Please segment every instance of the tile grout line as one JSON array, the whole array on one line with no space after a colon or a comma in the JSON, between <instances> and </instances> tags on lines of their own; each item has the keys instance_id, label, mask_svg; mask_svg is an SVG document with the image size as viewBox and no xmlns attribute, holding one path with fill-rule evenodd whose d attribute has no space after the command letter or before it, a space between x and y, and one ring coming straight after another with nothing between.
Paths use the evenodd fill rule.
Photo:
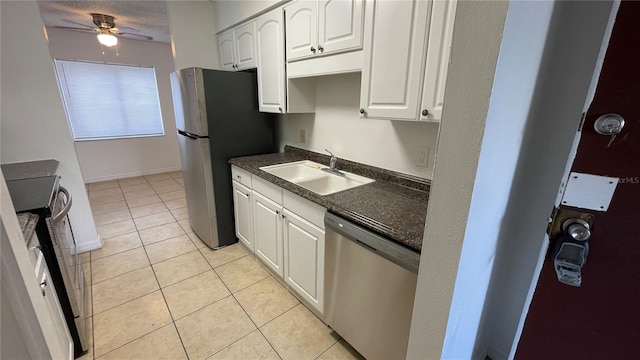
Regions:
<instances>
[{"instance_id":1,"label":"tile grout line","mask_svg":"<svg viewBox=\"0 0 640 360\"><path fill-rule=\"evenodd\" d=\"M243 308L242 304L232 292L232 295L243 311L254 325L263 338L266 340L269 345L280 359L283 359L281 354L275 349L275 347L269 339L262 331L260 326L258 326L248 313L244 307ZM277 318L292 309L293 307L292 308L284 312L278 316L266 323L261 326L263 326ZM269 275L267 278L263 279L263 280L267 279L273 275ZM244 289L240 290L236 293L236 294L241 291L244 290Z\"/></svg>"},{"instance_id":2,"label":"tile grout line","mask_svg":"<svg viewBox=\"0 0 640 360\"><path fill-rule=\"evenodd\" d=\"M151 263L151 260L147 252L146 247L143 242L143 247L151 268L153 274L157 284L158 284L158 288L162 297L168 312L170 316L171 322L175 329L181 344L184 353L188 360L189 356L186 347L179 332L173 315L169 306L162 287L158 279L156 272ZM141 235L138 233L139 237Z\"/></svg>"},{"instance_id":3,"label":"tile grout line","mask_svg":"<svg viewBox=\"0 0 640 360\"><path fill-rule=\"evenodd\" d=\"M271 347L279 358L282 359L280 355L269 341L260 330L260 329L238 300L235 295L220 276L220 275L216 270L209 262L206 258L205 259L211 268L221 281L223 285L228 290L230 295L242 310L243 312L256 328ZM207 359L224 350L231 346L243 338L250 334L256 330L252 330L247 334L233 342L224 347L218 351L208 356ZM249 254L220 265L216 267L219 267L225 265L242 258ZM200 249L198 249L203 257L204 257ZM248 286L244 288L237 291L238 292L248 287Z\"/></svg>"},{"instance_id":4,"label":"tile grout line","mask_svg":"<svg viewBox=\"0 0 640 360\"><path fill-rule=\"evenodd\" d=\"M175 330L185 355L189 360L189 355L181 335L177 327L176 320L168 304L166 297L164 293L163 288L159 281L154 268L151 263L150 265L153 273L166 306L172 321L171 322ZM152 188L153 190L160 199L163 206L169 210L165 203L159 196L153 187ZM146 246L143 242L143 247L147 256L150 264L151 260L146 250ZM174 219L175 218L171 212L169 212ZM162 241L152 243L152 244L162 242ZM188 239L193 243L190 238ZM164 240L169 240L168 238ZM172 284L166 287L173 285ZM165 261L170 259L166 259ZM176 222L177 224L177 219ZM178 224L180 227L179 223ZM186 231L185 234L186 236ZM181 236L183 235L178 235ZM184 229L183 230L184 233Z\"/></svg>"}]
</instances>

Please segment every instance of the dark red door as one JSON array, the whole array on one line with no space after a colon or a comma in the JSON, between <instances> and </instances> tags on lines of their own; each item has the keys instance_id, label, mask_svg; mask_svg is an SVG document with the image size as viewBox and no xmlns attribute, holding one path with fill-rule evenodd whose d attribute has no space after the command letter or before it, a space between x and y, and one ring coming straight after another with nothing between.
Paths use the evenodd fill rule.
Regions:
<instances>
[{"instance_id":1,"label":"dark red door","mask_svg":"<svg viewBox=\"0 0 640 360\"><path fill-rule=\"evenodd\" d=\"M527 316L524 328L516 353L516 359L640 359L640 2L623 0L618 13L594 99L587 114L579 147L572 171L621 178L607 212L593 212L596 217L590 241L590 250L586 265L582 271L582 286L578 288L562 284L557 280L552 261L547 257ZM610 137L597 134L593 127L595 120L605 113L619 113L626 121L625 127L607 148Z\"/></svg>"}]
</instances>

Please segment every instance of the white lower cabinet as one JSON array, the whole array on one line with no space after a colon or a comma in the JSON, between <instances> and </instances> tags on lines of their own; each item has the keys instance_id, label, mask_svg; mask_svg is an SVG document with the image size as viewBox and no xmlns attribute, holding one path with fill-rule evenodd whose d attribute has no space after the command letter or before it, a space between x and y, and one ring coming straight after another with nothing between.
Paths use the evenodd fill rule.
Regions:
<instances>
[{"instance_id":1,"label":"white lower cabinet","mask_svg":"<svg viewBox=\"0 0 640 360\"><path fill-rule=\"evenodd\" d=\"M54 333L59 343L64 344L65 350L68 350L68 359L72 359L74 354L74 344L66 323L65 317L63 312L53 283L45 261L44 256L40 251L37 257L35 273L38 281L40 284L40 290L43 297L54 328L58 330Z\"/></svg>"},{"instance_id":2,"label":"white lower cabinet","mask_svg":"<svg viewBox=\"0 0 640 360\"><path fill-rule=\"evenodd\" d=\"M284 208L284 280L302 297L321 314L323 314L324 284L324 243L325 231Z\"/></svg>"},{"instance_id":3,"label":"white lower cabinet","mask_svg":"<svg viewBox=\"0 0 640 360\"><path fill-rule=\"evenodd\" d=\"M253 191L253 208L254 230L255 252L258 257L277 274L281 277L283 276L283 246L282 231L283 227L282 222L282 206L270 200L256 191Z\"/></svg>"},{"instance_id":4,"label":"white lower cabinet","mask_svg":"<svg viewBox=\"0 0 640 360\"><path fill-rule=\"evenodd\" d=\"M233 193L234 211L236 236L251 252L255 252L255 246L253 238L253 227L252 204L252 194L250 189L234 180L232 182Z\"/></svg>"},{"instance_id":5,"label":"white lower cabinet","mask_svg":"<svg viewBox=\"0 0 640 360\"><path fill-rule=\"evenodd\" d=\"M234 212L237 237L242 244L255 254L257 258L276 274L319 316L323 316L324 304L324 263L325 241L324 220L325 208L279 187L232 165Z\"/></svg>"}]
</instances>

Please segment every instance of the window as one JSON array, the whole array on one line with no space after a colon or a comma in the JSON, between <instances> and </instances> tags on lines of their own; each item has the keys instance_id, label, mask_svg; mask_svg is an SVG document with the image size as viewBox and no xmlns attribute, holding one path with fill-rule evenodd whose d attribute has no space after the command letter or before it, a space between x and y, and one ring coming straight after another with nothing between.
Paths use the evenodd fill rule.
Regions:
<instances>
[{"instance_id":1,"label":"window","mask_svg":"<svg viewBox=\"0 0 640 360\"><path fill-rule=\"evenodd\" d=\"M60 87L73 136L76 141L164 135L154 67L147 67L55 60Z\"/></svg>"}]
</instances>

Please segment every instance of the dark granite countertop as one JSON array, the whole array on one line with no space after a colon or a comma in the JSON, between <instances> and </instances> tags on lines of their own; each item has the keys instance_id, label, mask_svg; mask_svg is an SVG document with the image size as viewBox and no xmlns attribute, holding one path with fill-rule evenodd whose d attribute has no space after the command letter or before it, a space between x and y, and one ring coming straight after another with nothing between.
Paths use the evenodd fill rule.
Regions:
<instances>
[{"instance_id":1,"label":"dark granite countertop","mask_svg":"<svg viewBox=\"0 0 640 360\"><path fill-rule=\"evenodd\" d=\"M50 159L48 160L44 160L25 162L5 164L1 164L2 171L6 181L30 178L41 177L55 175L59 164L57 160Z\"/></svg>"},{"instance_id":2,"label":"dark granite countertop","mask_svg":"<svg viewBox=\"0 0 640 360\"><path fill-rule=\"evenodd\" d=\"M326 196L322 196L259 169L260 167L303 160L310 160L328 165L328 156L288 146L283 153L270 154L242 157L230 159L229 163L260 177L287 190L322 206L334 213L419 252L421 252L430 184L429 180L340 159L336 168L375 179L375 182Z\"/></svg>"}]
</instances>

